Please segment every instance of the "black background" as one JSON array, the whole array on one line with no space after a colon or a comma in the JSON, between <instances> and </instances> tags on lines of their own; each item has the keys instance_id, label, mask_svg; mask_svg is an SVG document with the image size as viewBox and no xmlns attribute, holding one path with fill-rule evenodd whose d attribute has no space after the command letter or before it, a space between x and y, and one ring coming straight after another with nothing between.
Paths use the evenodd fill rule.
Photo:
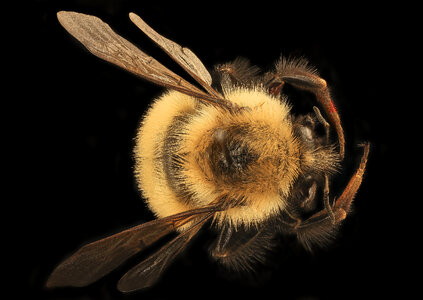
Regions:
<instances>
[{"instance_id":1,"label":"black background","mask_svg":"<svg viewBox=\"0 0 423 300\"><path fill-rule=\"evenodd\" d=\"M406 275L400 266L408 266L395 250L410 247L399 224L398 215L408 212L398 202L407 200L394 197L401 186L397 181L396 167L404 163L394 146L401 137L403 121L399 117L406 100L396 95L399 75L393 71L406 58L400 56L398 51L411 49L411 41L403 34L407 29L407 14L394 7L368 7L354 3L323 7L315 5L262 1L235 6L222 2L198 1L191 4L174 1L170 4L159 1L75 0L71 1L30 1L19 8L19 17L25 28L20 34L22 67L15 67L17 87L12 102L19 126L13 133L18 155L15 181L19 184L12 198L24 226L13 235L19 238L12 250L18 257L15 262L19 276L9 276L22 287L15 289L15 293L27 292L38 299L170 299L175 297L216 299L233 297L249 299L273 297L280 299L344 299L388 295L398 290L407 291L397 279ZM361 152L355 145L368 140L372 145L366 177L355 200L354 212L346 221L336 241L331 247L308 254L289 239L281 239L281 244L269 267L261 268L253 278L238 279L223 272L208 258L207 247L211 234L205 230L171 266L155 286L147 290L127 295L117 292L115 285L120 276L128 269L126 265L89 287L47 290L43 286L49 274L60 261L84 244L153 218L144 205L134 182L132 152L136 129L147 104L163 90L91 55L59 25L55 13L61 10L72 10L99 16L120 34L181 75L188 77L129 21L128 13L134 11L161 34L194 51L207 67L232 60L239 56L249 58L253 64L268 69L281 54L307 57L319 70L330 86L342 119L347 141L346 168L335 191L340 190L358 163Z\"/></svg>"}]
</instances>

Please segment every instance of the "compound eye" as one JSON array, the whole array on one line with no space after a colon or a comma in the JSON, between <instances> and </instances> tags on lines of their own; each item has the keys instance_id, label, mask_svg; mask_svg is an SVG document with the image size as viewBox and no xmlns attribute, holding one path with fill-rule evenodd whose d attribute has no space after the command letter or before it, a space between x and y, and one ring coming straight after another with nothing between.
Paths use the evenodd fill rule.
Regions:
<instances>
[{"instance_id":1,"label":"compound eye","mask_svg":"<svg viewBox=\"0 0 423 300\"><path fill-rule=\"evenodd\" d=\"M307 126L301 126L300 131L302 136L304 140L308 142L312 142L313 140L313 133L311 128Z\"/></svg>"}]
</instances>

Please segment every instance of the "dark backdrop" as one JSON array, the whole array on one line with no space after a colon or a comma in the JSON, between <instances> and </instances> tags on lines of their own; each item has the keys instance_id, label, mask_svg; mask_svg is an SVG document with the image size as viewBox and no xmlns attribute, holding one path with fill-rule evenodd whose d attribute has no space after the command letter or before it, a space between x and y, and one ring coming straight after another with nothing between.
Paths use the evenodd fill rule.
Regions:
<instances>
[{"instance_id":1,"label":"dark backdrop","mask_svg":"<svg viewBox=\"0 0 423 300\"><path fill-rule=\"evenodd\" d=\"M22 164L17 173L18 186L12 198L25 225L24 238L21 231L16 235L23 244L15 244L14 251L20 258L16 260L23 287L14 292L26 291L38 299L120 299L221 298L232 297L250 299L273 297L280 299L342 299L389 294L398 288L397 276L403 271L394 271L403 261L392 249L403 242L403 233L397 228L398 198L393 197L396 181L392 165L402 164L389 143L398 133L399 117L403 101L394 94L397 77L392 72L399 60L397 49L407 49L411 46L399 28L402 13L391 7L368 7L354 3L324 7L259 1L238 6L208 1L198 1L192 4L174 2L150 1L69 1L29 1L18 10L25 27L21 34L24 67L17 67L19 87L15 89L15 110L23 127L14 132L21 155L18 160ZM372 144L367 173L355 201L353 213L346 221L337 239L331 247L308 254L289 239L283 239L271 263L250 278L241 279L225 274L208 258L207 247L211 234L205 230L171 266L156 286L147 290L124 296L114 286L129 265L124 266L100 281L86 288L45 290L43 286L49 274L62 259L84 244L153 218L144 205L134 183L132 151L136 129L146 107L163 89L140 79L91 55L59 25L55 13L60 10L73 10L99 16L119 33L180 74L188 77L130 22L128 13L134 11L161 34L194 51L207 67L232 60L239 56L249 58L253 63L267 70L281 54L307 57L319 70L330 86L342 119L347 139L346 168L335 191L339 192L358 163L361 152L355 145L368 140Z\"/></svg>"}]
</instances>

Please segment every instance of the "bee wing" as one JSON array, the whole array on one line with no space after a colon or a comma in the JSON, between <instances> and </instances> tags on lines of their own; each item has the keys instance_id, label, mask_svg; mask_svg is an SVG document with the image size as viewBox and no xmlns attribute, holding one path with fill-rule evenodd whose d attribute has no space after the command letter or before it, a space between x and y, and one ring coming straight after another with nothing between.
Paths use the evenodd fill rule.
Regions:
<instances>
[{"instance_id":1,"label":"bee wing","mask_svg":"<svg viewBox=\"0 0 423 300\"><path fill-rule=\"evenodd\" d=\"M84 246L57 267L50 276L46 284L47 287L70 286L85 286L97 280L110 272L134 255L167 234L173 231L178 227L183 225L191 221L196 217L205 214L213 214L217 209L212 206L200 208L188 211L148 222Z\"/></svg>"},{"instance_id":2,"label":"bee wing","mask_svg":"<svg viewBox=\"0 0 423 300\"><path fill-rule=\"evenodd\" d=\"M122 277L118 283L118 289L123 292L129 292L148 287L154 284L172 260L189 242L197 233L202 226L214 213L212 212L203 217L196 223L188 229L180 234L161 248L161 249L131 269Z\"/></svg>"},{"instance_id":3,"label":"bee wing","mask_svg":"<svg viewBox=\"0 0 423 300\"><path fill-rule=\"evenodd\" d=\"M220 104L221 99L213 95L205 93L165 67L152 57L147 55L131 43L113 31L110 26L97 17L76 12L60 11L57 15L59 22L68 32L82 43L91 53L100 58L112 63L145 79L157 84L216 104Z\"/></svg>"},{"instance_id":4,"label":"bee wing","mask_svg":"<svg viewBox=\"0 0 423 300\"><path fill-rule=\"evenodd\" d=\"M221 95L211 87L212 81L211 76L199 58L189 49L185 47L182 47L178 44L164 37L158 33L142 20L139 16L134 13L130 13L129 16L132 22L150 38L156 43L175 61L182 67L200 84L212 95L213 95L224 100L222 95Z\"/></svg>"}]
</instances>

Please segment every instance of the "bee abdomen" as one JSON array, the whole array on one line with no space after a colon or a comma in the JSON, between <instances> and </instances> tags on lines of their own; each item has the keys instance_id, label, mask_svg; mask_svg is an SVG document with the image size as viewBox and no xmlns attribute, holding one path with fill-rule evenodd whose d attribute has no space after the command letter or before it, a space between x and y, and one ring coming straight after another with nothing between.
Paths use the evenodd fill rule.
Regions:
<instances>
[{"instance_id":1,"label":"bee abdomen","mask_svg":"<svg viewBox=\"0 0 423 300\"><path fill-rule=\"evenodd\" d=\"M186 183L186 179L184 175L184 166L185 158L180 150L182 146L184 136L183 129L189 122L192 112L185 112L185 113L175 116L166 133L163 145L163 154L161 158L162 160L164 171L169 186L181 202L190 203L192 198L192 193Z\"/></svg>"}]
</instances>

